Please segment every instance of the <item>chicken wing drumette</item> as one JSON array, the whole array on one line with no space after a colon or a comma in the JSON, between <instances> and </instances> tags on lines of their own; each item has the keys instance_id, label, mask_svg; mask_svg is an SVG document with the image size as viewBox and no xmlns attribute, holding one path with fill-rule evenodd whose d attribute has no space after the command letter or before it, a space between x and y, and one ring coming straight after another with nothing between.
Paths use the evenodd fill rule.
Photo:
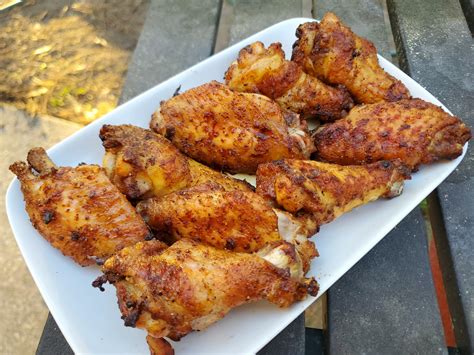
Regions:
<instances>
[{"instance_id":1,"label":"chicken wing drumette","mask_svg":"<svg viewBox=\"0 0 474 355\"><path fill-rule=\"evenodd\" d=\"M69 256L81 265L85 266L104 260L124 247L144 240L151 235L145 223L128 201L109 180L102 169L95 165L82 165L75 168L69 167L56 167L42 148L33 148L28 155L28 165L23 162L15 162L9 169L18 176L26 205L26 210L29 215L33 225L45 239L65 255Z\"/></svg>"},{"instance_id":2,"label":"chicken wing drumette","mask_svg":"<svg viewBox=\"0 0 474 355\"><path fill-rule=\"evenodd\" d=\"M290 160L283 160L260 165L257 172L257 193L272 201L278 206L292 213L313 219L318 225L329 222L356 207L377 199L381 197L393 197L401 194L404 179L409 178L408 170L397 161L391 162L385 161L363 166L342 166L314 161Z\"/></svg>"},{"instance_id":3,"label":"chicken wing drumette","mask_svg":"<svg viewBox=\"0 0 474 355\"><path fill-rule=\"evenodd\" d=\"M299 65L294 62L286 60L280 43L272 43L267 50L261 42L254 42L241 50L238 58L228 69L225 76L226 82L231 89L243 92L260 93L274 100L284 109L301 114L305 117L315 116L322 120L327 121L337 119L346 115L349 109L353 106L353 102L347 90L343 86L336 88L325 84L318 79L305 73Z\"/></svg>"},{"instance_id":4,"label":"chicken wing drumette","mask_svg":"<svg viewBox=\"0 0 474 355\"><path fill-rule=\"evenodd\" d=\"M353 33L350 28L344 25L334 14L329 12L323 18L320 23L314 22L305 23L299 26L296 33L298 39L294 44L292 60L300 65L308 74L316 76L323 81L334 85L339 84L344 85L359 103L373 103L381 101L394 101L411 97L408 89L398 80L384 71L379 64L375 46L369 41Z\"/></svg>"},{"instance_id":5,"label":"chicken wing drumette","mask_svg":"<svg viewBox=\"0 0 474 355\"><path fill-rule=\"evenodd\" d=\"M217 168L237 173L255 173L258 164L282 158L308 158L314 148L307 130L306 122L301 122L297 114L283 111L275 102L262 95L234 92L224 85L214 81L187 91L161 103L160 109L154 113L150 126L153 130L167 138L184 153L197 160Z\"/></svg>"},{"instance_id":6,"label":"chicken wing drumette","mask_svg":"<svg viewBox=\"0 0 474 355\"><path fill-rule=\"evenodd\" d=\"M458 118L449 114L433 104L424 101L420 99L411 99L395 102L383 102L355 107L346 117L332 124L321 126L314 135L318 158L325 161L344 165L369 163L381 160L399 159L406 165L415 170L421 164L426 164L441 159L453 159L462 154L463 145L471 138L470 129Z\"/></svg>"},{"instance_id":7,"label":"chicken wing drumette","mask_svg":"<svg viewBox=\"0 0 474 355\"><path fill-rule=\"evenodd\" d=\"M167 195L160 198L154 198L143 201L137 205L137 209L151 228L157 231L159 235L167 235L171 242L184 238L198 241L220 249L232 250L238 252L255 252L276 241L283 240L294 244L303 261L305 272L309 266L310 260L317 255L314 244L307 239L315 230L308 230L303 223L287 213L273 210L265 199L253 192L235 191L226 191L216 183L198 186Z\"/></svg>"},{"instance_id":8,"label":"chicken wing drumette","mask_svg":"<svg viewBox=\"0 0 474 355\"><path fill-rule=\"evenodd\" d=\"M168 337L173 340L177 340L194 330L202 330L223 317L233 308L245 303L265 299L281 307L287 307L296 301L304 299L308 293L313 296L317 294L318 286L314 278L308 279L304 277L294 246L283 241L278 242L258 254L249 254L219 250L207 245L190 240L182 239L168 248L164 243L157 241L142 242L124 249L106 261L103 267L104 276L98 278L92 285L99 287L108 281L116 286L119 307L126 325L145 329L152 338Z\"/></svg>"},{"instance_id":9,"label":"chicken wing drumette","mask_svg":"<svg viewBox=\"0 0 474 355\"><path fill-rule=\"evenodd\" d=\"M209 182L217 183L227 190L236 190L251 191L251 187L246 183L223 174L205 166L185 156L165 138L150 131L142 128L130 125L104 125L99 133L106 151L103 161L103 165L111 181L130 199L143 199L155 196L160 196L189 187Z\"/></svg>"}]
</instances>

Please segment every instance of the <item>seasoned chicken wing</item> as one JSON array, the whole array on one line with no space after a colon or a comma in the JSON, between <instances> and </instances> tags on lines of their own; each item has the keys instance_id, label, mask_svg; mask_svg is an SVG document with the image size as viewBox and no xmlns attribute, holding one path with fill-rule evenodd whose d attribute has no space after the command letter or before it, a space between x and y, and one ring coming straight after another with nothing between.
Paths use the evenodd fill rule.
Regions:
<instances>
[{"instance_id":1,"label":"seasoned chicken wing","mask_svg":"<svg viewBox=\"0 0 474 355\"><path fill-rule=\"evenodd\" d=\"M184 153L199 161L217 168L238 173L255 173L258 164L282 158L308 158L314 148L307 130L306 122L300 120L297 114L282 111L275 102L262 95L234 92L224 85L214 81L187 91L161 103L161 107L154 114L150 125L153 130L167 138Z\"/></svg>"},{"instance_id":2,"label":"seasoned chicken wing","mask_svg":"<svg viewBox=\"0 0 474 355\"><path fill-rule=\"evenodd\" d=\"M404 179L409 178L408 171L398 161L392 162L385 161L363 166L342 166L314 161L292 160L282 160L260 165L257 172L257 193L272 201L287 211L312 218L319 224L328 223L342 214L364 204L382 197L393 197L401 194Z\"/></svg>"},{"instance_id":3,"label":"seasoned chicken wing","mask_svg":"<svg viewBox=\"0 0 474 355\"><path fill-rule=\"evenodd\" d=\"M82 165L75 168L67 167L56 167L42 148L33 148L28 155L29 166L23 162L17 162L10 166L10 170L15 173L20 181L26 205L26 210L34 226L44 238L65 255L70 256L79 264L84 266L103 261L122 248L144 240L152 236L144 222L127 200L109 180L102 169L98 166L92 165Z\"/></svg>"},{"instance_id":4,"label":"seasoned chicken wing","mask_svg":"<svg viewBox=\"0 0 474 355\"><path fill-rule=\"evenodd\" d=\"M162 196L188 187L210 182L218 183L227 190L239 189L245 191L251 191L251 187L244 182L225 175L192 160L184 155L165 138L150 131L142 128L130 125L104 125L99 133L106 151L103 161L103 165L111 181L130 199L143 199L154 196Z\"/></svg>"},{"instance_id":5,"label":"seasoned chicken wing","mask_svg":"<svg viewBox=\"0 0 474 355\"><path fill-rule=\"evenodd\" d=\"M232 250L238 252L255 252L274 241L283 240L294 244L302 259L306 270L310 262L317 254L314 244L306 238L315 230L309 230L299 221L287 213L280 211L274 211L262 197L252 192L246 192L237 190L227 191L217 184L207 184L180 191L158 198L154 198L142 201L137 205L137 209L149 226L160 234L168 235L172 242L184 238L198 241L220 249Z\"/></svg>"},{"instance_id":6,"label":"seasoned chicken wing","mask_svg":"<svg viewBox=\"0 0 474 355\"><path fill-rule=\"evenodd\" d=\"M368 163L383 160L399 159L412 169L416 169L419 165L429 163L441 159L454 159L462 153L463 146L471 137L470 129L458 118L447 113L439 107L419 99L410 99L390 103L384 102L356 107L345 118L334 123L320 127L314 135L318 159L343 165Z\"/></svg>"},{"instance_id":7,"label":"seasoned chicken wing","mask_svg":"<svg viewBox=\"0 0 474 355\"><path fill-rule=\"evenodd\" d=\"M358 103L373 103L381 101L394 101L411 97L408 89L398 80L383 70L379 64L375 46L369 41L353 33L350 28L346 26L332 13L327 13L319 23L313 22L306 23L299 26L296 33L298 39L294 44L292 60L302 66L307 73L315 76L327 83L345 85Z\"/></svg>"},{"instance_id":8,"label":"seasoned chicken wing","mask_svg":"<svg viewBox=\"0 0 474 355\"><path fill-rule=\"evenodd\" d=\"M226 84L232 89L242 92L260 93L274 100L284 109L301 114L305 117L315 116L326 121L337 119L346 115L349 109L353 106L353 102L347 90L343 86L336 88L325 84L318 79L305 73L299 65L294 62L286 60L280 43L273 43L266 50L262 42L254 42L241 50L238 59L230 66L225 75Z\"/></svg>"},{"instance_id":9,"label":"seasoned chicken wing","mask_svg":"<svg viewBox=\"0 0 474 355\"><path fill-rule=\"evenodd\" d=\"M226 315L231 309L245 303L265 299L281 307L287 307L296 301L304 299L308 293L314 296L318 291L318 286L314 278L308 279L304 278L293 246L285 242L278 242L258 255L225 251L192 240L182 239L168 248L165 244L158 241L143 242L124 249L106 261L103 267L104 275L92 283L96 288L108 281L116 286L119 306L126 326L136 327L146 329L151 337L157 338L168 337L173 340L177 340L194 330L202 330Z\"/></svg>"}]
</instances>

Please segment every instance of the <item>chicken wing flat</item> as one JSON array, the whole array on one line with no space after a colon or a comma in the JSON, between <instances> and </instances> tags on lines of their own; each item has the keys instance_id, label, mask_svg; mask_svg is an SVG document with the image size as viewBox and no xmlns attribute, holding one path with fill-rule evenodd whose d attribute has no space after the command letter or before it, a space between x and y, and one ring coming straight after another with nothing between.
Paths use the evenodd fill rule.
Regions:
<instances>
[{"instance_id":1,"label":"chicken wing flat","mask_svg":"<svg viewBox=\"0 0 474 355\"><path fill-rule=\"evenodd\" d=\"M238 189L251 192L250 186L244 182L225 175L200 164L185 156L165 138L150 131L142 128L130 125L104 125L99 133L106 151L103 161L103 165L110 179L128 198L136 200L156 196L162 196L188 187L210 182L215 182L229 190Z\"/></svg>"},{"instance_id":2,"label":"chicken wing flat","mask_svg":"<svg viewBox=\"0 0 474 355\"><path fill-rule=\"evenodd\" d=\"M415 171L420 164L426 164L441 159L454 159L462 153L463 146L471 137L470 129L458 118L447 113L439 107L419 99L410 99L391 103L384 102L356 107L345 118L334 123L320 127L314 136L317 149L317 156L322 160L344 165L369 163L381 160L389 160L398 159Z\"/></svg>"},{"instance_id":3,"label":"chicken wing flat","mask_svg":"<svg viewBox=\"0 0 474 355\"><path fill-rule=\"evenodd\" d=\"M336 88L325 84L318 79L305 73L299 65L294 62L286 60L280 43L273 43L266 50L262 42L254 42L241 50L238 58L228 69L225 76L226 83L231 89L241 92L250 92L262 94L274 100L284 109L301 114L305 117L315 116L324 121L334 120L344 116L353 105L352 98L343 86Z\"/></svg>"},{"instance_id":4,"label":"chicken wing flat","mask_svg":"<svg viewBox=\"0 0 474 355\"><path fill-rule=\"evenodd\" d=\"M124 247L144 240L151 235L145 223L128 201L109 180L102 169L98 166L92 165L83 165L76 168L66 167L56 167L42 148L33 148L28 155L29 166L23 162L16 162L9 168L19 178L26 205L26 210L29 215L33 225L45 239L64 254L70 257L83 266L93 264L104 260Z\"/></svg>"},{"instance_id":5,"label":"chicken wing flat","mask_svg":"<svg viewBox=\"0 0 474 355\"><path fill-rule=\"evenodd\" d=\"M395 101L411 97L408 89L398 80L383 70L379 64L375 46L369 41L354 34L349 27L345 26L333 13L327 13L319 23L313 22L306 23L299 26L296 33L298 39L294 44L292 60L302 66L307 73L315 76L327 83L345 85L358 103L373 103L381 101Z\"/></svg>"},{"instance_id":6,"label":"chicken wing flat","mask_svg":"<svg viewBox=\"0 0 474 355\"><path fill-rule=\"evenodd\" d=\"M285 242L279 242L259 255L224 251L190 240L182 239L168 248L164 243L155 240L140 243L124 249L106 261L103 267L104 275L92 283L96 288L108 281L116 286L119 306L126 326L136 327L146 329L151 337L157 338L168 337L173 340L177 340L194 330L202 330L226 315L231 309L245 303L265 299L281 307L287 307L297 301L304 299L307 294L316 295L318 290L316 280L304 278L300 267L294 267L298 262L293 246ZM272 265L273 259L279 266Z\"/></svg>"},{"instance_id":7,"label":"chicken wing flat","mask_svg":"<svg viewBox=\"0 0 474 355\"><path fill-rule=\"evenodd\" d=\"M224 85L214 81L187 91L161 103L160 109L154 114L150 125L153 130L167 138L184 153L199 161L216 168L237 173L255 173L258 164L282 158L308 158L314 147L307 131L306 121L300 121L297 114L282 111L275 102L262 95L234 92Z\"/></svg>"},{"instance_id":8,"label":"chicken wing flat","mask_svg":"<svg viewBox=\"0 0 474 355\"><path fill-rule=\"evenodd\" d=\"M257 172L257 193L274 202L283 209L290 212L308 216L316 221L320 225L331 221L354 208L382 197L393 197L399 195L403 188L403 180L409 178L408 170L398 162L391 162L385 161L363 166L342 166L314 161L290 160L282 160L260 165Z\"/></svg>"},{"instance_id":9,"label":"chicken wing flat","mask_svg":"<svg viewBox=\"0 0 474 355\"><path fill-rule=\"evenodd\" d=\"M137 210L151 228L159 232L169 234L173 241L184 238L196 240L210 245L220 249L226 249L241 252L256 252L269 242L280 240L280 236L278 232L277 217L267 202L254 192L232 191L227 192L217 184L206 184L187 189L159 198L154 198L142 201L137 206Z\"/></svg>"},{"instance_id":10,"label":"chicken wing flat","mask_svg":"<svg viewBox=\"0 0 474 355\"><path fill-rule=\"evenodd\" d=\"M265 199L253 192L246 192L237 190L227 191L217 184L207 184L180 191L158 198L154 198L142 201L137 205L137 209L149 226L160 234L168 235L171 242L182 239L190 239L210 245L219 249L225 249L238 252L255 252L276 241L283 240L294 244L302 259L306 272L310 262L317 254L314 244L306 238L312 233L302 223L283 211L274 211Z\"/></svg>"}]
</instances>

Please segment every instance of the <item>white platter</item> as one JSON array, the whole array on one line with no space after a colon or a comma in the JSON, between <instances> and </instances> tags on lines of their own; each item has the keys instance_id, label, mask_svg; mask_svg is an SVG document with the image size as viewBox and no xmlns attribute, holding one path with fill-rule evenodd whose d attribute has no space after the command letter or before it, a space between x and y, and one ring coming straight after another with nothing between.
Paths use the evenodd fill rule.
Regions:
<instances>
[{"instance_id":1,"label":"white platter","mask_svg":"<svg viewBox=\"0 0 474 355\"><path fill-rule=\"evenodd\" d=\"M27 265L46 303L69 344L76 353L149 353L145 340L145 331L124 327L117 305L114 287L108 285L104 294L91 287L91 282L101 273L97 267L81 268L49 245L33 228L25 211L23 197L19 187L19 183L16 179L11 183L6 196L7 214L18 244ZM357 209L322 227L320 232L314 238L321 256L312 263L310 274L316 277L321 287L321 295L370 250L455 169L462 159L467 148L466 144L463 155L455 160L442 162L421 168L406 185L403 195L391 200L380 200ZM268 45L273 42L281 42L288 58L295 39L294 33L298 25L312 19L296 18L281 22L262 31L213 56L138 96L54 146L48 152L56 164L76 166L79 162L100 163L104 152L98 133L102 124L118 124L129 123L148 128L151 115L161 100L169 98L180 84L183 91L212 80L222 80L225 71L243 46L258 40ZM257 352L311 304L316 298L309 298L284 310L264 302L246 305L234 310L222 320L203 331L190 334L178 342L172 343L177 354L249 354ZM404 82L414 97L418 97L442 107L449 112L439 101L413 80L385 59L379 56L380 62L387 72Z\"/></svg>"}]
</instances>

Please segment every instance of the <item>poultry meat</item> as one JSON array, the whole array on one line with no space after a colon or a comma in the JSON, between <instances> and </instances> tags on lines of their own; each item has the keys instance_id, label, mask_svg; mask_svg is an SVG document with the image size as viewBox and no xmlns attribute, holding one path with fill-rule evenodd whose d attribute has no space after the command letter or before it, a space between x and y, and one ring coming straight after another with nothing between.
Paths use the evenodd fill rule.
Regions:
<instances>
[{"instance_id":1,"label":"poultry meat","mask_svg":"<svg viewBox=\"0 0 474 355\"><path fill-rule=\"evenodd\" d=\"M160 196L189 187L209 182L216 182L227 190L236 190L251 191L251 186L244 182L225 175L201 164L185 156L165 138L150 131L142 128L130 125L105 125L101 128L100 135L106 151L103 161L103 165L111 181L130 199L139 200L155 196Z\"/></svg>"},{"instance_id":2,"label":"poultry meat","mask_svg":"<svg viewBox=\"0 0 474 355\"><path fill-rule=\"evenodd\" d=\"M155 240L140 243L124 249L106 261L102 269L104 274L93 282L93 286L103 289L102 285L107 281L115 285L120 309L126 326L144 328L152 338L167 337L175 341L194 330L202 330L223 317L233 308L245 303L265 299L281 307L287 307L296 301L304 299L307 294L315 296L319 288L314 278L305 278L301 270L301 266L296 266L299 261L293 245L283 241L275 242L272 246L257 254L240 253L220 250L193 240L181 239L168 248L166 244Z\"/></svg>"},{"instance_id":3,"label":"poultry meat","mask_svg":"<svg viewBox=\"0 0 474 355\"><path fill-rule=\"evenodd\" d=\"M374 161L399 159L406 165L415 171L420 164L426 164L441 159L453 159L462 154L463 146L471 137L470 129L458 118L447 113L437 106L419 99L410 99L396 102L383 102L355 107L346 117L332 124L321 126L314 135L318 159L334 163L345 165L370 163Z\"/></svg>"},{"instance_id":4,"label":"poultry meat","mask_svg":"<svg viewBox=\"0 0 474 355\"><path fill-rule=\"evenodd\" d=\"M294 62L286 60L280 43L272 43L267 50L261 42L255 42L241 49L238 58L228 69L224 78L231 89L241 92L250 92L262 94L274 100L284 109L301 114L305 117L315 116L324 121L330 121L345 116L353 104L352 98L344 87L332 87L323 83L318 79L305 73L299 65Z\"/></svg>"},{"instance_id":5,"label":"poultry meat","mask_svg":"<svg viewBox=\"0 0 474 355\"><path fill-rule=\"evenodd\" d=\"M319 225L330 222L342 214L351 210L356 207L377 199L381 197L394 197L399 195L403 188L403 180L409 178L407 169L397 161L393 162L385 161L363 166L342 166L314 161L290 160L281 160L274 162L260 165L257 172L257 185L256 192L285 210L298 215L304 215L313 220Z\"/></svg>"},{"instance_id":6,"label":"poultry meat","mask_svg":"<svg viewBox=\"0 0 474 355\"><path fill-rule=\"evenodd\" d=\"M56 167L42 148L33 148L28 154L28 161L29 165L24 162L17 162L10 166L10 170L17 175L20 182L26 205L26 210L34 226L39 232L51 245L83 266L100 263L124 247L128 246L152 237L145 223L128 201L109 180L104 172L98 165L81 165L75 168L69 167Z\"/></svg>"},{"instance_id":7,"label":"poultry meat","mask_svg":"<svg viewBox=\"0 0 474 355\"><path fill-rule=\"evenodd\" d=\"M410 94L407 88L398 80L383 70L379 63L375 46L369 41L353 33L350 28L344 25L334 14L329 12L323 18L320 23L311 22L300 25L297 30L296 35L298 39L295 43L293 49L292 60L302 66L303 70L325 82L334 85L339 84L345 86L358 103L373 103L381 101L394 101L409 98Z\"/></svg>"},{"instance_id":8,"label":"poultry meat","mask_svg":"<svg viewBox=\"0 0 474 355\"><path fill-rule=\"evenodd\" d=\"M226 191L220 186L214 183L194 187L167 195L159 198L154 198L142 201L137 206L137 210L142 216L150 227L170 243L180 239L191 239L222 249L239 252L256 252L268 244L279 240L283 240L294 244L302 259L306 271L309 267L309 263L317 254L314 244L306 238L315 232L307 229L305 225L289 214L282 211L276 211L260 196L253 192L235 191Z\"/></svg>"},{"instance_id":9,"label":"poultry meat","mask_svg":"<svg viewBox=\"0 0 474 355\"><path fill-rule=\"evenodd\" d=\"M255 173L258 164L282 158L308 158L314 147L307 130L306 121L300 121L298 114L283 111L276 103L263 95L234 92L224 85L214 81L189 90L162 103L158 111L154 114L150 125L153 130L167 138L184 153L199 161L216 168L236 173Z\"/></svg>"}]
</instances>

